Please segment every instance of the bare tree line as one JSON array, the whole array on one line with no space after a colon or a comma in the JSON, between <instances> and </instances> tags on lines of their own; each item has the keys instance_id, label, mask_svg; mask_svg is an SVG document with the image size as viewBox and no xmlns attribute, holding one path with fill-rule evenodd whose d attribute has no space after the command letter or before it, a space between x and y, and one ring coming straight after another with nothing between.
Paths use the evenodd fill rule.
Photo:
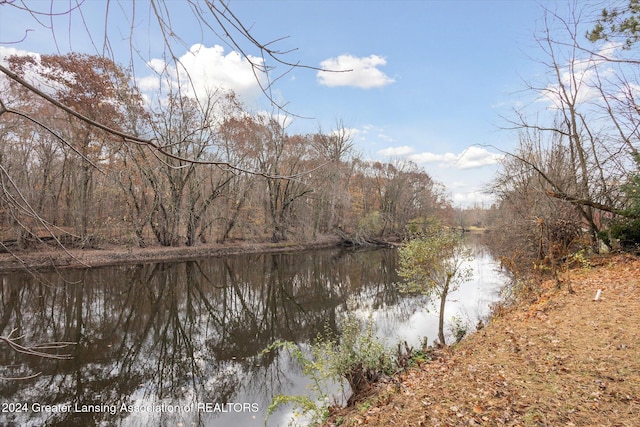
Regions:
<instances>
[{"instance_id":1,"label":"bare tree line","mask_svg":"<svg viewBox=\"0 0 640 427\"><path fill-rule=\"evenodd\" d=\"M359 173L361 181L375 181L377 187L385 187L367 171L378 166L357 160L344 126L328 134L288 135L284 120L249 113L233 93L219 90L196 94L191 78L182 79L176 74L187 70L179 59L185 44L171 20L174 4L159 1L115 7L111 2L104 2L105 27L94 31L83 18L87 5L82 3L63 9L3 1L0 6L21 9L34 18L34 24L47 28L61 51L65 32L82 31L82 25L72 26L71 19L79 14L96 55L72 53L8 58L7 66L0 64L5 90L0 98L3 147L1 155L3 211L2 217L4 249L24 248L44 238L65 246L72 244L88 247L107 241L145 246L151 237L162 245L172 246L231 238L269 238L275 242L288 238L292 229L299 235L317 235L341 227L341 232L362 231L358 220L370 212L348 210L354 196L369 184L361 184L357 192L348 186ZM288 59L293 50L277 48L286 38L261 43L224 2L188 1L188 20L237 51L248 62L261 89L277 111L291 117L271 94L272 84L295 67L316 69ZM150 61L152 54L142 59L144 48L136 44L141 30L132 23L141 10L150 18L148 31L162 40L159 56L165 64L156 77L166 86L156 102L149 103L136 86L135 65L139 59ZM125 69L115 62L111 19L128 18L129 63ZM402 230L394 214L386 213L380 233ZM434 203L442 203L441 196L419 191ZM417 172L431 189L433 184L425 172ZM383 202L373 203L368 208L381 210ZM415 165L402 165L397 173L408 167L415 174ZM67 27L60 26L60 18L68 17ZM21 40L2 41L19 44Z\"/></svg>"},{"instance_id":2,"label":"bare tree line","mask_svg":"<svg viewBox=\"0 0 640 427\"><path fill-rule=\"evenodd\" d=\"M363 240L401 233L409 219L430 215L445 201L427 173L410 163L384 165L360 160L354 152L347 128L340 126L332 132L300 135L289 135L283 117L250 113L232 92L216 91L199 100L170 93L162 103L150 107L128 79L125 71L109 60L87 55L43 55L39 63L30 57L9 57L10 70L22 80L27 73L37 73L46 86L54 89L52 96L70 109L81 111L91 122L99 120L115 134L84 120L34 94L14 78L6 84L5 96L9 103L0 136L3 142L1 155L4 241L24 249L47 236L67 245L90 247L106 242L145 246L152 236L162 246L194 245L213 240L222 242L230 238L285 241L293 231L297 237L311 239L320 234L334 233L338 226L345 234L362 233ZM371 213L379 212L381 217L367 228L360 223ZM367 206L358 207L357 199L366 199ZM137 140L121 138L121 134L133 135ZM36 124L29 117L39 117Z\"/></svg>"},{"instance_id":3,"label":"bare tree line","mask_svg":"<svg viewBox=\"0 0 640 427\"><path fill-rule=\"evenodd\" d=\"M286 38L260 42L225 3L209 0L129 2L79 2L62 6L58 1L27 3L9 0L0 0L0 9L11 8L23 12L25 31L14 40L0 40L1 45L18 47L29 37L32 25L48 30L57 50L56 54L10 57L0 67L0 249L21 260L20 249L35 249L50 241L64 249L74 246L95 247L107 242L144 247L154 241L165 246L194 245L213 240L243 239L280 241L290 238L311 238L338 232L341 236L364 242L402 231L409 219L442 211L447 202L427 173L410 163L382 164L360 160L353 150L347 129L340 125L334 131L292 136L280 116L295 116L273 94L273 84L295 68L318 69L290 59L295 49L279 48ZM216 39L239 54L250 66L259 88L277 114L267 115L249 112L232 92L217 90L199 94L180 57L186 46L179 27L173 23L177 7L184 24L200 30L202 40ZM149 102L137 87L136 64L149 61L160 57L164 67L154 69L161 88L156 102ZM401 193L412 204L395 206L387 200L399 181L413 183ZM84 17L93 8L102 8L103 27L91 25ZM0 338L15 349L39 349L9 335ZM122 50L122 38L128 46L128 63L121 67L114 53ZM92 53L75 53L72 45L80 40L87 42ZM139 25L141 15L148 19L148 25ZM118 26L124 21L129 30Z\"/></svg>"},{"instance_id":4,"label":"bare tree line","mask_svg":"<svg viewBox=\"0 0 640 427\"><path fill-rule=\"evenodd\" d=\"M96 55L62 54L46 56L47 65L40 70L50 87L46 88L28 82L29 60L14 60L11 67L0 66L9 88L0 98L3 138L12 143L4 145L1 168L4 222L19 247L45 231L54 241L67 234L89 246L93 239L112 238L109 229L126 230L133 244L144 246L151 236L162 245L193 244L203 240L239 237L238 230L279 241L292 230L312 235L334 229L360 240L360 235L397 232L407 212L421 204L393 191L421 187L407 182L406 166L366 164L345 150L332 153L319 145L337 134L287 135L285 124L273 118L250 116L231 94L210 93L193 100L193 80L176 78L176 74L186 70L179 57L186 45L172 19L173 4L161 1L115 7L112 2L103 2L105 26L93 31L84 19L84 2L60 9L2 0L0 6L21 9L34 18L34 24L49 29L59 51L64 51L63 33L85 32ZM534 37L547 70L545 81L528 83L528 89L547 105L546 111L531 115L527 109L517 110L511 122L520 132L520 146L506 158L504 168L494 185L505 226L521 230L523 237L561 234L558 224L570 224L576 241L586 229L588 245L595 251L614 242L605 235L616 218L635 218L625 185L633 179L638 151L637 62L634 2L611 2L602 10L569 2L568 12L545 11L541 31ZM185 20L239 53L250 66L261 89L279 112L287 108L272 97L272 84L296 67L315 69L290 58L295 49L281 48L288 37L262 42L253 36L250 29L224 2L188 0ZM147 108L135 86L135 63L160 57L165 65L157 70L159 80L170 83L166 102ZM129 45L129 63L124 70L114 61L114 22L124 17L131 26L124 38ZM150 17L147 35L162 40L157 50L139 44L140 28L133 24L135 15ZM70 72L91 76L80 83L57 71L78 67ZM1 41L15 46L30 35L28 25L22 39ZM537 243L538 256L549 256L553 242L543 251ZM339 145L351 146L342 128ZM71 16L80 16L81 25L71 25Z\"/></svg>"},{"instance_id":5,"label":"bare tree line","mask_svg":"<svg viewBox=\"0 0 640 427\"><path fill-rule=\"evenodd\" d=\"M613 224L624 223L629 228L640 216L628 185L637 176L639 164L637 160L639 144L640 115L635 99L638 95L637 50L634 43L617 43L605 38L603 32L594 37L592 30L606 21L607 12L571 2L567 14L546 10L541 28L535 39L542 56L541 63L547 71L541 82L527 82L527 90L536 97L532 105L516 110L510 121L512 129L518 129L519 143L517 150L505 156L502 170L492 185L498 200L500 228L505 231L500 246L504 255L523 264L544 263L553 265L581 248L596 252L605 247L616 249L616 235L612 235ZM627 4L622 2L607 6L620 8L618 17L632 13Z\"/></svg>"}]
</instances>

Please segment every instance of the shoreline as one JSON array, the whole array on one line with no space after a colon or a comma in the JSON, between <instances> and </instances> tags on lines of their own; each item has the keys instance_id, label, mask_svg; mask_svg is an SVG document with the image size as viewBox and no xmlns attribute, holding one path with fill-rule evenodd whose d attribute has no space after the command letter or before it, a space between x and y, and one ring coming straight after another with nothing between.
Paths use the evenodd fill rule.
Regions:
<instances>
[{"instance_id":1,"label":"shoreline","mask_svg":"<svg viewBox=\"0 0 640 427\"><path fill-rule=\"evenodd\" d=\"M30 270L44 271L56 269L91 268L118 265L124 265L159 262L175 262L213 257L221 257L245 254L274 253L320 249L339 248L342 241L338 238L323 238L311 241L257 242L241 241L222 244L205 244L189 247L185 246L173 247L152 246L145 248L124 247L115 245L106 245L101 248L93 249L78 249L48 248L40 250L21 251L0 254L0 273Z\"/></svg>"},{"instance_id":2,"label":"shoreline","mask_svg":"<svg viewBox=\"0 0 640 427\"><path fill-rule=\"evenodd\" d=\"M552 278L541 282L534 293L522 295L514 305L497 306L489 323L460 342L438 353L434 359L401 371L389 381L376 385L370 395L353 406L333 410L323 427L384 426L527 426L587 426L635 426L640 415L640 332L637 327L640 321L640 257L627 254L592 257L587 266L572 269L562 274L563 286L559 289ZM574 293L570 294L566 287L566 281L571 281Z\"/></svg>"}]
</instances>

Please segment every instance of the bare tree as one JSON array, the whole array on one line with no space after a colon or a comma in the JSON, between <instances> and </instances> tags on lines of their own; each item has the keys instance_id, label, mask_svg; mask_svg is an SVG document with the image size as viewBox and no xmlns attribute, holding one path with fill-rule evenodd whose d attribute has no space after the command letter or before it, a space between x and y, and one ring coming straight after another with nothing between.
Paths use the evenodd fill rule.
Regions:
<instances>
[{"instance_id":1,"label":"bare tree","mask_svg":"<svg viewBox=\"0 0 640 427\"><path fill-rule=\"evenodd\" d=\"M548 70L547 79L538 84L530 83L527 88L546 104L547 110L532 116L525 110L516 111L516 119L511 121L514 127L521 130L520 149L515 153L511 153L512 160L520 164L524 170L534 174L545 196L567 203L579 215L580 221L574 224L576 229L587 227L593 251L599 251L599 235L607 226L607 222L612 216L624 214L624 199L618 188L633 164L631 157L637 150L635 107L631 112L629 99L633 99L634 85L629 68L620 63L614 67L604 58L616 50L615 45L600 46L599 50L584 49L584 26L594 11L573 4L566 17L546 10L543 29L535 38L544 57L542 62ZM546 162L551 158L557 159L562 155L562 174L554 173ZM510 172L506 170L500 179L502 187L510 179L518 179ZM530 144L532 135L538 142L535 147ZM550 223L554 218L546 216L545 223ZM539 141L546 141L546 148Z\"/></svg>"},{"instance_id":2,"label":"bare tree","mask_svg":"<svg viewBox=\"0 0 640 427\"><path fill-rule=\"evenodd\" d=\"M353 152L353 143L348 130L342 122L338 122L336 128L328 134L323 133L321 129L312 137L312 145L316 156L324 162L330 162L322 170L317 173L315 179L316 185L316 203L314 207L314 235L318 232L324 233L334 232L340 218L343 217L348 203L344 196L345 192L340 190L349 187L349 179L352 174L350 158Z\"/></svg>"},{"instance_id":3,"label":"bare tree","mask_svg":"<svg viewBox=\"0 0 640 427\"><path fill-rule=\"evenodd\" d=\"M113 94L99 93L100 85L90 90L85 98L72 98L84 83L99 82L98 79L68 78L67 71L78 63L77 59L91 59L103 82L118 81L122 77L126 78L130 87L136 88L136 65L159 57L165 66L155 69L159 81L170 84L174 97L193 96L197 90L187 68L180 59L185 49L184 40L172 23L172 15L178 13L191 27L200 28L202 40L214 38L240 54L251 69L260 88L270 102L280 108L271 94L272 84L295 67L312 68L288 59L294 49L278 49L286 37L260 42L225 3L208 0L190 0L183 4L153 0L144 4L135 2L117 7L110 2L95 3L81 2L76 5L66 6L56 2L28 4L10 1L0 1L0 7L22 14L25 20L25 34L14 40L0 40L0 44L17 46L29 36L29 24L51 31L51 38L60 52L71 49L72 39L80 37L89 41L94 50L94 55L62 54L43 57L42 75L55 83L60 90L52 92L42 85L42 81L29 81L19 68L0 64L0 75L20 88L28 102L39 102L66 115L66 123L54 123L47 120L46 107L39 110L24 110L5 94L0 94L0 126L13 117L21 117L39 128L39 133L49 133L63 144L63 154L68 161L79 161L79 169L70 164L64 168L66 174L78 173L70 203L79 205L77 222L81 238L85 241L90 227L88 210L94 205L91 188L95 186L96 156L103 149L96 146L96 141L109 139L124 152L135 146L145 147L167 162L213 165L238 173L264 174L264 172L249 169L225 160L200 157L196 159L185 153L177 153L151 133L140 132L113 120L104 110L114 107ZM122 38L122 30L112 22L126 22L130 27L124 37L129 49L128 70L124 75L118 67L110 67L116 63L115 51L122 51L121 46L114 47ZM103 8L103 27L85 21L85 11L90 8ZM140 233L147 216L142 205L134 202L131 206L131 212L138 211L136 222L136 234ZM140 37L140 27L136 21L140 15L149 17L146 37ZM42 203L37 202L36 207L30 206L29 210L39 223L47 221L36 208ZM28 198L23 195L14 195L5 199L20 211L19 200ZM71 123L76 129L72 135L65 131ZM149 46L141 45L139 40L149 40ZM203 199L203 206L211 203ZM15 185L12 191L20 191ZM130 186L132 195L136 190Z\"/></svg>"},{"instance_id":4,"label":"bare tree","mask_svg":"<svg viewBox=\"0 0 640 427\"><path fill-rule=\"evenodd\" d=\"M285 132L285 126L278 122L277 118L271 117L262 119L258 126L259 132L257 142L258 165L266 175L273 176L266 179L267 195L266 209L271 225L272 242L286 241L288 231L291 225L297 204L301 198L313 191L301 178L300 174L307 170L309 155L308 151L311 147L306 138L300 135L288 136ZM283 176L287 178L278 178Z\"/></svg>"},{"instance_id":5,"label":"bare tree","mask_svg":"<svg viewBox=\"0 0 640 427\"><path fill-rule=\"evenodd\" d=\"M180 58L184 48L184 40L172 23L172 14L179 13L193 27L201 29L202 41L213 37L230 46L247 61L262 91L272 104L277 104L270 91L274 82L293 68L305 65L287 59L291 49L279 50L277 40L259 41L225 3L211 0L190 0L180 3L157 0L114 5L114 2L80 2L74 5L62 5L55 1L30 3L0 0L0 14L9 9L21 13L25 23L24 34L13 40L0 40L0 44L17 46L29 36L29 25L36 25L49 30L59 55L42 56L41 79L33 81L19 71L33 59L15 60L13 66L0 62L1 84L11 83L22 96L13 97L5 91L0 91L0 138L4 146L8 136L13 140L29 142L27 133L15 139L11 129L19 123L29 123L38 141L55 140L60 146L43 151L42 190L53 185L52 167L60 168L53 198L67 197L69 213L76 208L80 218L66 218L74 221L83 244L89 243L90 220L95 206L96 174L104 174L105 162L117 161L122 165L132 165L121 161L124 156L144 152L166 166L165 177L176 187L168 200L189 207L188 241L193 242L216 189L203 198L202 185L224 185L225 177L216 182L202 178L195 171L196 164L220 167L227 172L266 175L263 171L249 170L228 161L206 156L200 146L191 147L182 139L176 140L171 133L177 127L172 125L157 129L154 135L128 126L134 121L120 110L122 91L110 89L124 87L113 82L122 82L136 93L135 67L138 62L160 57L165 65L159 72L161 81L176 81L176 73L186 77L176 82L173 100L184 107L184 97L196 89ZM40 236L41 228L64 249L55 213L50 219L44 216L45 197L27 193L32 170L14 168L19 151L12 148L11 158L0 148L0 216L9 218L21 245L27 238ZM130 175L117 185L129 195L128 204L137 237L142 242L144 225L160 217L166 226L156 228L160 240L173 244L176 240L176 216L180 214L176 207L160 204L167 199L158 190L150 203L139 177ZM112 20L123 20L130 27L124 37L129 48L129 61L126 73L121 73L115 54L122 47L113 45L122 38L121 28L111 25ZM69 40L86 39L94 48L93 55L68 54L63 40L69 34ZM85 21L85 10L92 7L103 7L104 24L102 28ZM23 350L10 336L2 340L18 351ZM151 17L149 26L139 26L139 16ZM32 157L34 147L27 144L22 154ZM180 198L185 187L192 193L186 202ZM139 30L145 27L149 30L148 37L140 37ZM54 165L52 154L57 154L63 162ZM79 70L72 68L90 62L92 66ZM138 40L149 40L149 46L139 46ZM43 81L53 83L53 91L43 85ZM69 71L76 72L75 78L69 78ZM13 251L3 243L2 249ZM188 109L173 116L189 113ZM269 178L288 179L274 175ZM146 59L142 52L150 52ZM37 104L41 108L27 108ZM88 71L91 79L84 78Z\"/></svg>"},{"instance_id":6,"label":"bare tree","mask_svg":"<svg viewBox=\"0 0 640 427\"><path fill-rule=\"evenodd\" d=\"M553 133L548 135L537 130L528 129L520 132L520 146L517 152L505 157L502 162L502 168L493 182L492 190L497 199L497 208L500 214L493 225L499 232L494 234L493 246L504 265L508 266L516 274L527 275L532 266L551 270L556 278L561 267L560 261L585 246L582 236L582 214L569 203L548 194L555 188L549 183L571 192L575 191L576 184L573 174L573 165L569 148L563 143L563 137Z\"/></svg>"}]
</instances>

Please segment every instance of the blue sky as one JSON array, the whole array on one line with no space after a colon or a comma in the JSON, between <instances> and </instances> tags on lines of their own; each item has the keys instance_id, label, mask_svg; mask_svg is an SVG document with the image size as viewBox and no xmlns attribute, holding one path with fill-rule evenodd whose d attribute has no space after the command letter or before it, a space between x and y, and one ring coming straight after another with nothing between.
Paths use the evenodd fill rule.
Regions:
<instances>
[{"instance_id":1,"label":"blue sky","mask_svg":"<svg viewBox=\"0 0 640 427\"><path fill-rule=\"evenodd\" d=\"M419 1L356 1L232 0L229 6L257 39L264 42L287 37L273 45L282 50L296 49L284 57L291 61L317 67L352 68L354 72L325 74L302 68L292 70L277 81L275 97L286 102L288 110L307 119L295 118L290 128L292 132L330 131L339 120L349 129L363 158L381 160L412 159L444 185L456 205L466 206L475 202L490 203L490 198L481 192L497 169L499 152L490 145L507 151L516 145L517 134L499 129L507 123L500 116L508 116L522 96L523 81L536 79L542 67L531 58L538 56L532 36L544 12L540 2L531 0ZM193 24L184 2L171 1L169 14L175 30L184 43L177 46L193 73L238 91L249 107L258 111L268 106L241 59L217 37ZM32 17L8 6L0 6L0 56L19 51L46 53L73 50L90 53L96 52L78 15L72 15L72 32L68 31L68 18L56 24L57 49L51 31L35 24ZM128 44L120 41L127 36L129 27L119 9L129 10L130 2L112 2L107 26L116 58L127 64L129 60ZM136 16L136 41L144 58L161 60L157 33L150 32L148 11L141 7ZM98 47L104 32L105 1L93 1L84 3L82 11ZM152 72L137 64L136 75L153 87ZM47 1L28 2L46 10L51 4ZM33 29L21 43L8 43L21 39L26 28ZM60 1L55 7L67 7L70 2ZM558 7L554 2L541 2L548 7ZM288 69L279 66L275 75Z\"/></svg>"}]
</instances>

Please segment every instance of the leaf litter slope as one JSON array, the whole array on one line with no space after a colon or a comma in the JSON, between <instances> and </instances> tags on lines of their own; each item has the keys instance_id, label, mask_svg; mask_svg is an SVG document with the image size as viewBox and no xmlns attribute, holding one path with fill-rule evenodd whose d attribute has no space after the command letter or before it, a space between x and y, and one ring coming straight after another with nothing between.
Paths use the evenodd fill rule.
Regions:
<instances>
[{"instance_id":1,"label":"leaf litter slope","mask_svg":"<svg viewBox=\"0 0 640 427\"><path fill-rule=\"evenodd\" d=\"M640 418L640 258L620 255L592 260L592 267L571 270L563 279L571 281L576 294L567 294L566 285L557 290L554 281L543 282L540 295L496 316L487 327L474 334L436 360L401 375L397 382L380 389L375 397L350 410L332 415L327 425L426 426L639 426ZM593 301L598 289L603 289L599 301Z\"/></svg>"}]
</instances>

